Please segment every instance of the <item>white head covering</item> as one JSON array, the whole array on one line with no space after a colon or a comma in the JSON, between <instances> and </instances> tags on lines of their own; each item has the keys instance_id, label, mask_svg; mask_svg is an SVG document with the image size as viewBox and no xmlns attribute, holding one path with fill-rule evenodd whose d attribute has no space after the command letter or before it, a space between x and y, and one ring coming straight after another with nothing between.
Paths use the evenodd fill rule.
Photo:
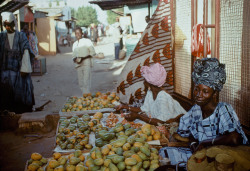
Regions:
<instances>
[{"instance_id":1,"label":"white head covering","mask_svg":"<svg viewBox=\"0 0 250 171\"><path fill-rule=\"evenodd\" d=\"M10 22L14 21L15 25L15 29L17 29L18 28L17 23L17 22L13 13L11 12L2 12L1 14L3 23L6 22L12 23Z\"/></svg>"}]
</instances>

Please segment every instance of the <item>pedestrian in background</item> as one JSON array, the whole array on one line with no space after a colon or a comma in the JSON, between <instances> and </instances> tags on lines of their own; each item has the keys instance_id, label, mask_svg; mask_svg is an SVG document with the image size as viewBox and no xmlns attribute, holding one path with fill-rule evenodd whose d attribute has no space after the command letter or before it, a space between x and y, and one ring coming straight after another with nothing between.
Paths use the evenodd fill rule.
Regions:
<instances>
[{"instance_id":1,"label":"pedestrian in background","mask_svg":"<svg viewBox=\"0 0 250 171\"><path fill-rule=\"evenodd\" d=\"M121 32L119 28L120 27L119 25L115 25L115 27L113 31L113 35L114 47L115 53L114 51L115 55L115 60L119 60L119 55L121 48L121 40L122 36Z\"/></svg>"},{"instance_id":2,"label":"pedestrian in background","mask_svg":"<svg viewBox=\"0 0 250 171\"><path fill-rule=\"evenodd\" d=\"M22 32L23 32L25 33L29 42L31 48L35 56L38 56L38 40L36 34L32 31L30 31L28 26L27 24L23 26Z\"/></svg>"},{"instance_id":3,"label":"pedestrian in background","mask_svg":"<svg viewBox=\"0 0 250 171\"><path fill-rule=\"evenodd\" d=\"M6 30L0 33L0 111L6 110L20 114L26 112L32 112L33 105L35 104L32 81L31 76L32 69L31 64L34 58L34 55L30 47L29 42L25 34L25 33L17 31L17 25L16 20L12 12L2 12L2 18L3 24Z\"/></svg>"},{"instance_id":4,"label":"pedestrian in background","mask_svg":"<svg viewBox=\"0 0 250 171\"><path fill-rule=\"evenodd\" d=\"M73 52L73 60L76 65L75 67L77 71L78 75L78 80L80 88L83 94L88 93L90 93L91 81L91 67L93 66L92 61L92 57L96 55L95 50L93 44L90 39L84 38L83 37L82 29L79 27L77 27L75 31L75 35L77 40L74 42L72 50Z\"/></svg>"}]
</instances>

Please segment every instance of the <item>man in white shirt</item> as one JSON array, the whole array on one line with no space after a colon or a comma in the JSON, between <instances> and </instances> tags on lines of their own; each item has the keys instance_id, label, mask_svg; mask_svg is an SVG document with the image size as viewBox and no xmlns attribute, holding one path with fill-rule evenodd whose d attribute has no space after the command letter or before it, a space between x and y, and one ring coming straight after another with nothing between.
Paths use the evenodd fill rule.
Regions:
<instances>
[{"instance_id":1,"label":"man in white shirt","mask_svg":"<svg viewBox=\"0 0 250 171\"><path fill-rule=\"evenodd\" d=\"M95 50L92 42L91 41L91 40L84 38L81 37L83 36L82 29L79 27L77 27L75 31L75 33L77 41L75 42L74 42L72 50L73 52L73 60L76 65L76 67L75 65L78 75L78 80L80 88L83 94L86 93L90 93L91 81L91 73L92 61L92 57L96 55Z\"/></svg>"}]
</instances>

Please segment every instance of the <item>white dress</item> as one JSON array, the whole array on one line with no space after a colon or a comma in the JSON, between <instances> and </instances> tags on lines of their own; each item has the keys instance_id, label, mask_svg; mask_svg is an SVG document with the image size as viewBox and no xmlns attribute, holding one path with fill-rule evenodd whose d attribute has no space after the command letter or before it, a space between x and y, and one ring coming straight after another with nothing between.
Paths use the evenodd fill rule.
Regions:
<instances>
[{"instance_id":1,"label":"white dress","mask_svg":"<svg viewBox=\"0 0 250 171\"><path fill-rule=\"evenodd\" d=\"M155 118L164 121L166 121L177 116L181 114L185 114L186 112L181 105L177 101L173 99L171 95L170 95L164 91L163 90L159 92L155 100L153 99L153 95L151 90L148 90L147 94L146 95L144 103L141 108L142 111L146 113L149 117Z\"/></svg>"},{"instance_id":2,"label":"white dress","mask_svg":"<svg viewBox=\"0 0 250 171\"><path fill-rule=\"evenodd\" d=\"M78 82L82 93L90 93L91 81L91 74L92 58L85 58L80 64L76 64L76 67L78 75ZM91 41L91 40L84 38L83 38L78 41L74 42L72 50L73 50L73 58L77 58L77 61L89 55L93 57L95 54L95 50L92 42Z\"/></svg>"}]
</instances>

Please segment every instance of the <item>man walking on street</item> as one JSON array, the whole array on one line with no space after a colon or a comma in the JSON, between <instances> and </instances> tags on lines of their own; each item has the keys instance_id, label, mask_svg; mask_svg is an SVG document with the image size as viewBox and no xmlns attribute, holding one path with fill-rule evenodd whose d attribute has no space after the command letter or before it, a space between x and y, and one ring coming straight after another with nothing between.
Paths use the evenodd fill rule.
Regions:
<instances>
[{"instance_id":1,"label":"man walking on street","mask_svg":"<svg viewBox=\"0 0 250 171\"><path fill-rule=\"evenodd\" d=\"M86 93L90 93L91 81L91 68L93 64L92 63L92 57L96 55L95 50L92 42L91 41L91 40L84 38L83 37L82 29L79 27L77 27L75 31L75 33L77 41L75 42L74 42L72 50L73 50L73 60L76 65L76 67L75 65L78 75L78 80L80 88L83 94Z\"/></svg>"}]
</instances>

